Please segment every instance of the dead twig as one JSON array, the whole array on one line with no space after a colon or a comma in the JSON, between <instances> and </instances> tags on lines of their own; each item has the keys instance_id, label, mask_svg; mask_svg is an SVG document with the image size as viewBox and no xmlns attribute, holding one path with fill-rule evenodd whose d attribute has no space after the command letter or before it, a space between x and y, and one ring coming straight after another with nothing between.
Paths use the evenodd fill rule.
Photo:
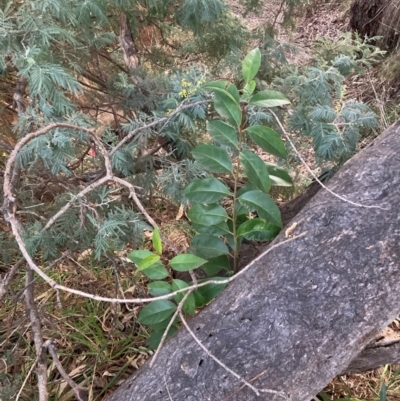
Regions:
<instances>
[{"instance_id":1,"label":"dead twig","mask_svg":"<svg viewBox=\"0 0 400 401\"><path fill-rule=\"evenodd\" d=\"M66 381L73 391L78 401L88 401L88 389L81 386L75 383L68 375L64 369L60 361L59 360L54 342L51 338L43 344L43 348L48 350L53 360L55 365L63 379Z\"/></svg>"}]
</instances>

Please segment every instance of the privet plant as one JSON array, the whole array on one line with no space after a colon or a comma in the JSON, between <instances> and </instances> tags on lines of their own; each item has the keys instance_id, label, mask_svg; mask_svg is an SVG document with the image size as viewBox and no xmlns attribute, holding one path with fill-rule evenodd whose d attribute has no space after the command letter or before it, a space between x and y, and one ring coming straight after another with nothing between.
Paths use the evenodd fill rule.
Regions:
<instances>
[{"instance_id":1,"label":"privet plant","mask_svg":"<svg viewBox=\"0 0 400 401\"><path fill-rule=\"evenodd\" d=\"M292 186L292 181L286 171L273 164L265 163L259 155L252 151L252 147L258 147L269 154L285 159L286 155L285 145L277 132L263 125L248 125L247 110L250 106L266 108L286 105L290 102L281 93L274 91L261 91L255 94L256 85L254 78L260 68L261 54L258 48L251 51L245 58L242 64L242 72L245 85L242 91L228 81L216 81L205 84L203 88L211 90L213 94L213 105L220 118L207 121L207 130L211 138L210 143L198 145L192 152L195 159L210 175L192 182L185 188L184 193L191 206L188 212L188 216L198 234L192 238L188 253L178 255L169 261L170 268L178 272L186 272L202 267L208 276L214 276L224 269L231 271L229 257L232 259L233 273L238 271L238 250L243 239L263 241L270 240L276 236L282 225L279 209L268 193L272 185L279 186ZM169 283L169 273L160 260L162 245L158 230L153 233L154 252L139 250L130 253L129 257L152 282L147 286L151 295L163 295L187 287L192 284L180 279L173 279ZM157 300L143 308L138 320L154 329L150 344L154 346L161 337L184 294L183 292L174 297L175 303L169 300ZM190 294L183 305L183 311L189 315L193 314L196 308L205 305L223 289L222 285L212 284L199 288ZM239 181L245 177L247 184L240 188ZM224 181L231 181L230 189ZM177 329L174 325L169 334Z\"/></svg>"}]
</instances>

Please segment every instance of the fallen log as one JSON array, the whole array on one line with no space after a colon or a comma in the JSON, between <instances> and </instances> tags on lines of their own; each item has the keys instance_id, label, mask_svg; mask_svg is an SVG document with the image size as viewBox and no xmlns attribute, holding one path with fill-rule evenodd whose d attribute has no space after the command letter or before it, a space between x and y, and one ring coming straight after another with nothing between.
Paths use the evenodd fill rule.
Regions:
<instances>
[{"instance_id":1,"label":"fallen log","mask_svg":"<svg viewBox=\"0 0 400 401\"><path fill-rule=\"evenodd\" d=\"M357 206L336 198L325 190L320 191L292 221L297 224L291 235L306 233L303 237L290 241L255 259L245 274L239 277L212 303L189 322L191 329L206 348L230 369L261 390L258 394L214 361L193 339L187 330L181 329L162 349L152 369L146 364L123 384L107 401L227 400L231 401L272 400L309 401L337 375L344 371L363 349L400 313L400 124L391 127L372 144L345 164L328 185L331 190L351 201L368 207ZM285 229L272 243L278 244L285 240Z\"/></svg>"}]
</instances>

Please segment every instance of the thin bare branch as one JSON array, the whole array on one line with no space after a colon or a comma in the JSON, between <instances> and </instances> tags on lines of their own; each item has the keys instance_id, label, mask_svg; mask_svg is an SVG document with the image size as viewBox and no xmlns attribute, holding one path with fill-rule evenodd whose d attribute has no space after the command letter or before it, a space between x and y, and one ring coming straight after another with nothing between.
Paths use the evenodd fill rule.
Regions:
<instances>
[{"instance_id":1,"label":"thin bare branch","mask_svg":"<svg viewBox=\"0 0 400 401\"><path fill-rule=\"evenodd\" d=\"M2 299L5 294L7 290L9 285L17 272L21 267L24 264L25 260L24 258L21 258L18 262L14 264L8 273L6 273L0 282L0 300L3 300Z\"/></svg>"},{"instance_id":2,"label":"thin bare branch","mask_svg":"<svg viewBox=\"0 0 400 401\"><path fill-rule=\"evenodd\" d=\"M172 112L166 116L156 120L154 122L147 124L132 131L126 136L113 148L109 154L111 156L121 147L139 133L143 131L154 127L162 123L166 123L175 116L181 112L187 109L198 106L206 104L211 102L213 100L204 100L193 103L187 104L182 104L178 107Z\"/></svg>"},{"instance_id":3,"label":"thin bare branch","mask_svg":"<svg viewBox=\"0 0 400 401\"><path fill-rule=\"evenodd\" d=\"M206 354L218 364L226 371L235 377L242 382L246 386L250 388L258 397L261 392L266 393L274 394L280 396L286 400L287 398L283 392L274 390L266 389L259 389L254 386L249 382L232 370L216 357L211 353L197 337L193 331L192 331L182 313L180 313L180 317L185 327L191 336L194 340L203 350Z\"/></svg>"},{"instance_id":4,"label":"thin bare branch","mask_svg":"<svg viewBox=\"0 0 400 401\"><path fill-rule=\"evenodd\" d=\"M366 205L351 201L340 195L336 193L323 184L311 169L296 148L276 114L271 110L269 110L270 112L275 118L284 135L288 141L294 151L308 171L319 185L335 197L353 206L367 208L374 208L384 210L390 210L384 207L375 205Z\"/></svg>"},{"instance_id":5,"label":"thin bare branch","mask_svg":"<svg viewBox=\"0 0 400 401\"><path fill-rule=\"evenodd\" d=\"M46 359L43 350L43 341L41 329L41 323L37 308L34 299L34 291L33 286L28 284L34 279L34 272L27 263L26 270L26 287L25 292L26 310L31 322L31 329L33 336L36 354L38 358L36 372L38 383L39 401L48 401L47 376L47 368Z\"/></svg>"},{"instance_id":6,"label":"thin bare branch","mask_svg":"<svg viewBox=\"0 0 400 401\"><path fill-rule=\"evenodd\" d=\"M52 339L48 339L43 345L44 348L48 350L52 357L55 365L61 376L66 381L73 391L78 401L88 401L88 389L81 386L75 383L68 375L64 369L60 361L59 360L54 342Z\"/></svg>"}]
</instances>

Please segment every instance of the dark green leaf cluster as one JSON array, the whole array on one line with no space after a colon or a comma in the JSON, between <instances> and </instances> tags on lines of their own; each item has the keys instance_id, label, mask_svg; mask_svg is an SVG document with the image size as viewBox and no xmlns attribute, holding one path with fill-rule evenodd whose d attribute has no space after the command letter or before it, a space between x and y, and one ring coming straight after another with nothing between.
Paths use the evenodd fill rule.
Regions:
<instances>
[{"instance_id":1,"label":"dark green leaf cluster","mask_svg":"<svg viewBox=\"0 0 400 401\"><path fill-rule=\"evenodd\" d=\"M153 330L148 342L151 347L156 348L169 325L171 326L167 334L167 338L174 334L177 330L180 319L177 316L173 322L171 322L172 316L185 295L184 289L189 287L192 283L188 283L180 279L175 278L170 281L163 280L169 277L168 271L160 260L160 255L162 252L162 244L160 235L157 229L153 231L153 245L156 252L155 253L145 250L140 250L134 251L128 254L128 258L136 264L138 271L143 273L151 281L148 285L148 290L150 294L156 297L166 295L176 291L182 291L174 296L172 301L167 299L157 300L152 302L141 310L139 317L139 322L148 326ZM182 309L183 313L190 316L194 314L195 310L207 304L219 294L224 288L225 284L220 285L216 284L207 284L188 295L186 300L183 305ZM175 257L169 261L170 268L177 272L187 272L206 265L208 261L192 254L183 254ZM216 276L215 280L219 280Z\"/></svg>"}]
</instances>

